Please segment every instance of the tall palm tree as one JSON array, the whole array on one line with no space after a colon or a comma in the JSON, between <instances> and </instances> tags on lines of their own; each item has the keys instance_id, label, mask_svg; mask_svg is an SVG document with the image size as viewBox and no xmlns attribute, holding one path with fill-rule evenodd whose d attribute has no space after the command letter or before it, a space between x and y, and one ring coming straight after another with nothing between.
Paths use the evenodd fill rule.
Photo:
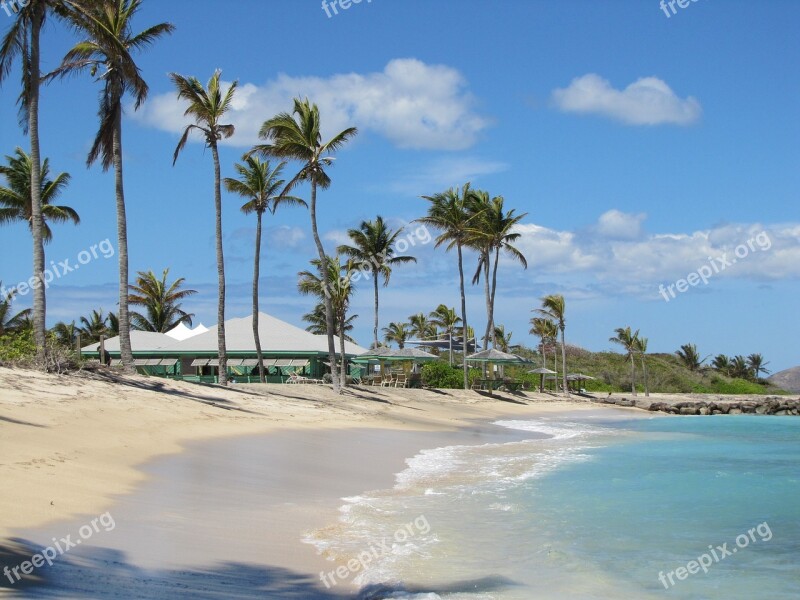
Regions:
<instances>
[{"instance_id":1,"label":"tall palm tree","mask_svg":"<svg viewBox=\"0 0 800 600\"><path fill-rule=\"evenodd\" d=\"M88 317L83 316L79 319L81 324L79 331L82 337L82 343L89 344L98 342L101 336L108 336L108 318L101 308L92 311Z\"/></svg>"},{"instance_id":2,"label":"tall palm tree","mask_svg":"<svg viewBox=\"0 0 800 600\"><path fill-rule=\"evenodd\" d=\"M731 377L743 379L749 379L751 372L750 368L744 356L740 355L737 355L732 358L730 371Z\"/></svg>"},{"instance_id":3,"label":"tall palm tree","mask_svg":"<svg viewBox=\"0 0 800 600\"><path fill-rule=\"evenodd\" d=\"M695 344L683 344L677 352L675 353L686 368L693 372L698 371L706 359L701 359Z\"/></svg>"},{"instance_id":4,"label":"tall palm tree","mask_svg":"<svg viewBox=\"0 0 800 600\"><path fill-rule=\"evenodd\" d=\"M406 323L391 322L387 327L383 328L384 335L384 340L388 343L394 342L398 344L399 349L404 349L406 340L412 335Z\"/></svg>"},{"instance_id":5,"label":"tall palm tree","mask_svg":"<svg viewBox=\"0 0 800 600\"><path fill-rule=\"evenodd\" d=\"M457 316L455 308L448 307L444 304L440 304L435 310L430 313L430 319L432 324L443 333L447 334L449 345L449 362L452 367L453 364L453 356L452 339L456 332L457 326L462 320Z\"/></svg>"},{"instance_id":6,"label":"tall palm tree","mask_svg":"<svg viewBox=\"0 0 800 600\"><path fill-rule=\"evenodd\" d=\"M145 314L135 311L131 311L131 319L134 329L142 331L165 333L182 323L191 325L193 314L186 313L181 307L181 301L198 292L194 289L180 289L185 282L185 278L179 278L171 283L167 282L169 268L163 270L160 280L152 271L145 272L141 271L137 274L136 283L131 285L129 301L132 306L143 306Z\"/></svg>"},{"instance_id":7,"label":"tall palm tree","mask_svg":"<svg viewBox=\"0 0 800 600\"><path fill-rule=\"evenodd\" d=\"M430 319L423 312L409 316L409 323L410 335L420 340L424 340L434 336L437 334L436 327Z\"/></svg>"},{"instance_id":8,"label":"tall palm tree","mask_svg":"<svg viewBox=\"0 0 800 600\"><path fill-rule=\"evenodd\" d=\"M218 307L217 316L219 372L219 383L224 386L228 383L225 331L225 279L222 234L221 178L218 144L221 139L233 137L235 130L234 125L221 123L230 108L238 84L235 80L224 93L220 81L221 71L216 70L205 88L195 76L187 78L172 72L170 77L178 92L178 98L189 102L184 114L192 118L195 122L187 126L176 148L173 159L173 166L192 132L199 132L204 138L206 147L211 148L214 170L214 191L216 252L218 283Z\"/></svg>"},{"instance_id":9,"label":"tall palm tree","mask_svg":"<svg viewBox=\"0 0 800 600\"><path fill-rule=\"evenodd\" d=\"M9 165L0 165L0 174L6 178L8 186L0 186L0 224L16 221L26 222L33 231L31 180L32 164L31 157L18 147L15 151L15 156L6 156ZM70 207L52 204L69 183L71 176L67 173L59 173L54 180L49 180L49 160L45 158L40 169L41 188L40 192L41 206L41 215L43 223L42 238L45 243L52 239L52 232L47 222L72 222L79 225L80 219L78 213Z\"/></svg>"},{"instance_id":10,"label":"tall palm tree","mask_svg":"<svg viewBox=\"0 0 800 600\"><path fill-rule=\"evenodd\" d=\"M520 263L527 269L526 257L512 244L520 238L521 234L513 232L514 227L528 214L515 215L513 208L507 212L504 209L504 198L500 195L489 200L489 193L481 191L476 193L476 199L471 210L478 213L473 221L471 236L474 246L479 250L479 263L472 283L478 283L483 271L487 310L487 326L483 344L487 347L491 336L493 346L497 346L494 323L494 311L497 283L497 273L501 251ZM490 265L492 273L490 281Z\"/></svg>"},{"instance_id":11,"label":"tall palm tree","mask_svg":"<svg viewBox=\"0 0 800 600\"><path fill-rule=\"evenodd\" d=\"M760 373L768 374L771 372L765 367L770 363L764 361L764 357L758 353L748 355L747 360L748 367L752 370L756 382L760 381Z\"/></svg>"},{"instance_id":12,"label":"tall palm tree","mask_svg":"<svg viewBox=\"0 0 800 600\"><path fill-rule=\"evenodd\" d=\"M462 329L465 333L464 338L464 350L462 358L463 378L464 389L469 389L467 359L469 343L463 264L463 248L469 246L472 221L476 216L477 212L469 210L475 201L475 195L469 183L465 183L460 190L454 187L447 191L430 196L421 197L430 203L426 216L416 220L441 232L436 239L435 247L445 246L447 251L456 248L460 284Z\"/></svg>"},{"instance_id":13,"label":"tall palm tree","mask_svg":"<svg viewBox=\"0 0 800 600\"><path fill-rule=\"evenodd\" d=\"M6 290L4 296L0 296L0 336L10 332L16 331L23 327L24 323L31 317L32 309L26 309L16 314L13 314L11 308L13 300L17 293L16 288L11 288L10 290ZM0 289L2 289L2 283L0 280Z\"/></svg>"},{"instance_id":14,"label":"tall palm tree","mask_svg":"<svg viewBox=\"0 0 800 600\"><path fill-rule=\"evenodd\" d=\"M639 331L632 332L631 327L615 328L616 336L609 338L610 342L617 344L623 347L626 352L626 358L629 358L631 363L631 377L632 395L637 396L635 380L636 375L635 364L635 355L638 349L637 345Z\"/></svg>"},{"instance_id":15,"label":"tall palm tree","mask_svg":"<svg viewBox=\"0 0 800 600\"><path fill-rule=\"evenodd\" d=\"M302 199L292 196L285 196L280 193L285 183L280 177L286 163L282 162L273 168L268 161L262 161L256 156L246 154L243 158L244 164L237 163L234 168L239 174L239 178L225 178L224 182L228 191L248 200L241 208L244 214L256 213L257 221L252 296L253 309L252 326L256 349L260 379L261 383L266 383L266 375L263 363L263 356L258 328L259 324L259 284L262 230L262 217L266 211L273 216L280 205L307 205Z\"/></svg>"},{"instance_id":16,"label":"tall palm tree","mask_svg":"<svg viewBox=\"0 0 800 600\"><path fill-rule=\"evenodd\" d=\"M0 43L0 85L9 74L13 63L19 56L22 76L20 97L20 122L30 138L31 169L30 173L32 250L34 276L44 281L45 260L41 188L41 160L39 126L39 105L41 72L40 43L41 31L48 15L63 3L58 0L28 0L22 7ZM33 288L33 330L39 364L45 364L46 342L46 301L44 284Z\"/></svg>"},{"instance_id":17,"label":"tall palm tree","mask_svg":"<svg viewBox=\"0 0 800 600\"><path fill-rule=\"evenodd\" d=\"M727 356L723 354L718 354L720 355L715 356L711 363L712 368L721 373L727 376L730 376L731 370L731 359Z\"/></svg>"},{"instance_id":18,"label":"tall palm tree","mask_svg":"<svg viewBox=\"0 0 800 600\"><path fill-rule=\"evenodd\" d=\"M129 372L135 372L130 337L130 323L128 289L129 281L127 223L123 176L122 128L123 99L129 92L134 100L134 111L145 102L149 89L132 54L145 50L163 36L172 33L174 26L168 23L160 23L135 34L132 21L142 6L142 0L72 0L64 3L64 12L72 27L84 38L68 51L59 67L47 77L61 77L87 71L103 85L100 97L99 128L87 158L88 167L100 159L103 171L114 170L118 237L120 350L123 367ZM32 156L32 160L37 161L39 156Z\"/></svg>"},{"instance_id":19,"label":"tall palm tree","mask_svg":"<svg viewBox=\"0 0 800 600\"><path fill-rule=\"evenodd\" d=\"M649 338L639 336L637 335L635 339L635 350L639 353L641 361L645 393L646 398L650 396L649 389L648 373L646 360L646 356Z\"/></svg>"},{"instance_id":20,"label":"tall palm tree","mask_svg":"<svg viewBox=\"0 0 800 600\"><path fill-rule=\"evenodd\" d=\"M565 337L565 300L563 296L555 294L546 296L542 300L542 308L534 310L539 314L544 317L553 321L558 328L561 334L562 358L562 382L564 393L569 398L569 389L567 383L566 346Z\"/></svg>"},{"instance_id":21,"label":"tall palm tree","mask_svg":"<svg viewBox=\"0 0 800 600\"><path fill-rule=\"evenodd\" d=\"M302 320L309 323L305 330L318 335L326 335L326 321L324 303L318 303L310 313L303 315ZM339 333L344 332L344 340L355 344L355 340L349 334L354 328L354 322L358 315L353 315L346 318L343 329L337 330Z\"/></svg>"},{"instance_id":22,"label":"tall palm tree","mask_svg":"<svg viewBox=\"0 0 800 600\"><path fill-rule=\"evenodd\" d=\"M294 98L293 114L282 113L264 122L258 136L268 142L253 149L262 154L282 159L295 160L302 163L301 169L287 185L286 193L295 186L305 182L311 183L310 214L312 231L321 267L326 263L326 255L318 232L316 214L318 188L325 189L330 188L331 180L325 169L333 163L334 158L330 155L342 148L346 142L357 134L357 129L352 127L339 132L326 142L322 142L320 117L318 107L307 99ZM334 340L335 320L327 278L322 276L327 330L329 358L331 365L335 364L335 345ZM332 380L334 392L339 394L341 387L335 368L332 368Z\"/></svg>"},{"instance_id":23,"label":"tall palm tree","mask_svg":"<svg viewBox=\"0 0 800 600\"><path fill-rule=\"evenodd\" d=\"M373 345L377 348L379 344L378 334L379 326L379 310L378 279L382 276L384 287L388 286L393 266L407 263L416 262L416 258L411 256L395 256L395 242L397 238L403 231L403 226L395 231L388 227L380 215L373 221L362 221L358 228L348 230L348 234L354 245L342 245L338 247L337 252L349 257L362 267L368 267L372 274L374 293L374 314Z\"/></svg>"},{"instance_id":24,"label":"tall palm tree","mask_svg":"<svg viewBox=\"0 0 800 600\"><path fill-rule=\"evenodd\" d=\"M305 295L315 295L321 300L326 297L330 300L334 318L334 333L339 337L340 347L340 377L342 382L346 382L345 328L347 323L351 297L355 289L349 275L356 266L349 260L342 263L340 254L333 257L326 257L325 266L317 259L312 259L311 264L316 268L316 272L306 270L298 273L298 290ZM334 353L334 358L331 362L332 381L336 376L336 361Z\"/></svg>"},{"instance_id":25,"label":"tall palm tree","mask_svg":"<svg viewBox=\"0 0 800 600\"><path fill-rule=\"evenodd\" d=\"M509 352L511 345L511 340L513 333L511 332L506 333L504 325L498 325L494 327L493 334L493 346L503 352Z\"/></svg>"}]
</instances>

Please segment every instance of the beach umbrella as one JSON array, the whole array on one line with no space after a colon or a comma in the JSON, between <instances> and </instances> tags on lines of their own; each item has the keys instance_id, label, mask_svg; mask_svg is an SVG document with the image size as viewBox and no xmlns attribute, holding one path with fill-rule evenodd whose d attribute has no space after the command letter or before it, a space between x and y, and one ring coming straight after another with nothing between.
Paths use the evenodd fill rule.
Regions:
<instances>
[{"instance_id":1,"label":"beach umbrella","mask_svg":"<svg viewBox=\"0 0 800 600\"><path fill-rule=\"evenodd\" d=\"M535 374L540 374L540 393L543 393L544 389L544 375L553 375L558 372L543 367L539 368L528 371L528 373Z\"/></svg>"},{"instance_id":2,"label":"beach umbrella","mask_svg":"<svg viewBox=\"0 0 800 600\"><path fill-rule=\"evenodd\" d=\"M525 364L530 362L529 360L515 354L506 353L493 348L491 349L487 349L467 357L466 360L469 362L473 362L504 365L505 364Z\"/></svg>"},{"instance_id":3,"label":"beach umbrella","mask_svg":"<svg viewBox=\"0 0 800 600\"><path fill-rule=\"evenodd\" d=\"M574 374L567 374L567 381L578 381L579 383L586 380L595 380L596 378L591 376L580 373Z\"/></svg>"},{"instance_id":4,"label":"beach umbrella","mask_svg":"<svg viewBox=\"0 0 800 600\"><path fill-rule=\"evenodd\" d=\"M381 365L381 371L383 372L383 363L401 362L422 363L438 360L439 357L424 351L417 348L409 348L397 349L386 347L374 348L358 356L356 360L360 362L365 361L378 361Z\"/></svg>"}]
</instances>

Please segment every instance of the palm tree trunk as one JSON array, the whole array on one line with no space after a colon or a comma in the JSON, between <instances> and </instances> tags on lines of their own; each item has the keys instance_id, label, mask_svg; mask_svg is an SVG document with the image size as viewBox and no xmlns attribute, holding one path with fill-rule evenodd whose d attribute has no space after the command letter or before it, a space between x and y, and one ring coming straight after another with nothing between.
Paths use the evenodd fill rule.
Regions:
<instances>
[{"instance_id":1,"label":"palm tree trunk","mask_svg":"<svg viewBox=\"0 0 800 600\"><path fill-rule=\"evenodd\" d=\"M567 378L566 355L565 332L565 328L563 324L560 327L561 332L562 344L562 367L563 373L562 373L564 393L565 393L566 397L570 397Z\"/></svg>"},{"instance_id":2,"label":"palm tree trunk","mask_svg":"<svg viewBox=\"0 0 800 600\"><path fill-rule=\"evenodd\" d=\"M218 369L219 377L218 382L225 387L228 383L226 342L225 333L225 295L226 289L224 267L224 258L222 236L221 176L218 149L216 143L212 143L211 147L214 166L215 182L215 225L216 251L218 278L218 343L219 365Z\"/></svg>"},{"instance_id":3,"label":"palm tree trunk","mask_svg":"<svg viewBox=\"0 0 800 600\"><path fill-rule=\"evenodd\" d=\"M495 297L497 282L497 275L499 260L500 249L496 247L492 278L490 304L490 322L493 347L497 347L497 341L494 320L494 309Z\"/></svg>"},{"instance_id":4,"label":"palm tree trunk","mask_svg":"<svg viewBox=\"0 0 800 600\"><path fill-rule=\"evenodd\" d=\"M379 343L378 339L379 317L379 301L378 278L379 274L377 270L373 270L374 298L374 347L378 348Z\"/></svg>"},{"instance_id":5,"label":"palm tree trunk","mask_svg":"<svg viewBox=\"0 0 800 600\"><path fill-rule=\"evenodd\" d=\"M468 381L467 359L469 339L469 332L466 311L465 286L464 279L462 247L460 243L457 244L458 254L458 262L460 282L461 306L461 312L463 332L463 354L462 358L463 378L463 383L465 391L469 388Z\"/></svg>"},{"instance_id":6,"label":"palm tree trunk","mask_svg":"<svg viewBox=\"0 0 800 600\"><path fill-rule=\"evenodd\" d=\"M135 373L135 369L130 336L129 295L129 269L126 210L124 194L122 146L122 114L121 99L115 99L117 105L114 109L116 113L112 146L112 157L115 173L115 184L118 238L119 276L119 338L121 359L124 370L129 373Z\"/></svg>"},{"instance_id":7,"label":"palm tree trunk","mask_svg":"<svg viewBox=\"0 0 800 600\"><path fill-rule=\"evenodd\" d=\"M253 295L253 331L258 363L260 383L266 383L266 377L263 362L263 357L259 333L259 284L261 243L262 231L262 211L257 211L257 228L256 233L253 287L252 291Z\"/></svg>"},{"instance_id":8,"label":"palm tree trunk","mask_svg":"<svg viewBox=\"0 0 800 600\"><path fill-rule=\"evenodd\" d=\"M645 356L643 352L641 358L642 364L643 376L644 380L645 396L648 397L650 396L649 390L648 377Z\"/></svg>"},{"instance_id":9,"label":"palm tree trunk","mask_svg":"<svg viewBox=\"0 0 800 600\"><path fill-rule=\"evenodd\" d=\"M631 357L632 379L632 395L636 397L637 393L635 382L635 361L633 352L631 352Z\"/></svg>"},{"instance_id":10,"label":"palm tree trunk","mask_svg":"<svg viewBox=\"0 0 800 600\"><path fill-rule=\"evenodd\" d=\"M316 181L312 180L311 187L311 195L310 212L312 232L319 256L321 267L320 273L323 289L323 301L325 310L326 324L326 329L333 390L337 394L341 393L341 388L337 370L336 354L334 338L334 331L335 331L333 310L327 270L327 258L318 233L316 214L316 206L317 186Z\"/></svg>"},{"instance_id":11,"label":"palm tree trunk","mask_svg":"<svg viewBox=\"0 0 800 600\"><path fill-rule=\"evenodd\" d=\"M491 301L489 274L489 265L490 259L488 251L484 250L482 254L483 261L482 266L484 273L484 288L486 308L487 320L485 334L483 338L484 345L484 349L488 349L488 345L492 335ZM486 368L486 364L484 364L484 369Z\"/></svg>"},{"instance_id":12,"label":"palm tree trunk","mask_svg":"<svg viewBox=\"0 0 800 600\"><path fill-rule=\"evenodd\" d=\"M41 161L38 119L39 113L40 67L40 34L44 16L44 3L38 1L33 10L30 38L31 36L28 111L28 123L31 151L31 223L33 243L33 274L39 284L33 287L33 312L34 336L37 352L37 362L46 370L46 295L44 285L44 272L45 258L43 242L43 232L44 224L42 214L41 183Z\"/></svg>"},{"instance_id":13,"label":"palm tree trunk","mask_svg":"<svg viewBox=\"0 0 800 600\"><path fill-rule=\"evenodd\" d=\"M347 378L347 361L345 353L345 330L344 332L346 316L344 313L341 317L339 329L339 337L341 357L341 379L340 381L346 384Z\"/></svg>"}]
</instances>

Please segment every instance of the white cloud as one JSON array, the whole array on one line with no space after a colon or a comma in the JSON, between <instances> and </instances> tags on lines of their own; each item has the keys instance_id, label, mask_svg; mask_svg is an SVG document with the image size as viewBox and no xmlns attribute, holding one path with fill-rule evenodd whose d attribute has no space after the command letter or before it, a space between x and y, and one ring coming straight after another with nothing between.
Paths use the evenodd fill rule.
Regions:
<instances>
[{"instance_id":1,"label":"white cloud","mask_svg":"<svg viewBox=\"0 0 800 600\"><path fill-rule=\"evenodd\" d=\"M646 217L645 213L634 214L624 213L616 209L612 209L601 215L596 227L596 232L601 236L612 239L637 239L641 234L642 224Z\"/></svg>"},{"instance_id":2,"label":"white cloud","mask_svg":"<svg viewBox=\"0 0 800 600\"><path fill-rule=\"evenodd\" d=\"M265 231L265 235L270 245L282 248L297 248L305 241L306 237L304 230L298 227L292 227L285 225L274 227L269 228Z\"/></svg>"},{"instance_id":3,"label":"white cloud","mask_svg":"<svg viewBox=\"0 0 800 600\"><path fill-rule=\"evenodd\" d=\"M588 74L573 80L567 88L553 90L552 98L555 105L560 111L588 114L599 114L632 125L658 125L663 124L690 125L698 120L702 112L700 102L691 96L684 99L679 98L664 81L655 77L647 77L639 79L622 90L615 90L609 81L595 74Z\"/></svg>"},{"instance_id":4,"label":"white cloud","mask_svg":"<svg viewBox=\"0 0 800 600\"><path fill-rule=\"evenodd\" d=\"M423 165L410 168L393 182L384 188L393 192L416 196L433 194L455 186L459 186L469 181L475 184L482 177L502 172L508 170L508 165L502 162L486 160L473 156L464 156L456 157L449 156L426 161Z\"/></svg>"},{"instance_id":5,"label":"white cloud","mask_svg":"<svg viewBox=\"0 0 800 600\"><path fill-rule=\"evenodd\" d=\"M459 150L473 146L480 132L490 123L474 111L474 99L468 91L465 79L456 69L443 65L430 65L411 58L390 60L382 72L339 74L328 77L294 77L283 74L261 86L245 82L240 83L229 116L229 121L236 126L236 135L225 143L237 146L249 146L259 141L257 135L263 121L280 112L290 111L293 97L307 97L319 105L326 137L351 126L382 135L398 147L418 149ZM170 92L153 98L134 116L144 124L173 133L181 132L188 122L183 115L185 105L177 100L175 93Z\"/></svg>"}]
</instances>

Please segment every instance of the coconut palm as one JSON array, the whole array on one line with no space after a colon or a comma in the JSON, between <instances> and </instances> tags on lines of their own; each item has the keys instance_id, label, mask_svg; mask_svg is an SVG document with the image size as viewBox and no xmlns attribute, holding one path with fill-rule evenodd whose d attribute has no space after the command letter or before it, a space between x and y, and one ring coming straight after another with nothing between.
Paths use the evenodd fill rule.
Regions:
<instances>
[{"instance_id":1,"label":"coconut palm","mask_svg":"<svg viewBox=\"0 0 800 600\"><path fill-rule=\"evenodd\" d=\"M324 304L318 303L310 313L303 315L302 320L309 323L305 330L318 335L326 335L326 321ZM344 333L344 340L355 344L355 340L347 333L354 329L354 322L358 315L353 315L346 318L343 329Z\"/></svg>"},{"instance_id":2,"label":"coconut palm","mask_svg":"<svg viewBox=\"0 0 800 600\"><path fill-rule=\"evenodd\" d=\"M25 222L33 231L31 180L32 165L31 157L18 147L14 156L6 156L9 165L0 165L0 175L5 176L8 186L0 186L0 224L17 221ZM52 204L69 183L71 176L67 173L60 173L53 180L49 179L49 160L45 158L40 168L41 189L40 194L43 225L42 236L45 243L52 239L52 232L47 222L71 222L78 225L80 221L78 213L70 207Z\"/></svg>"},{"instance_id":3,"label":"coconut palm","mask_svg":"<svg viewBox=\"0 0 800 600\"><path fill-rule=\"evenodd\" d=\"M530 319L531 328L529 333L540 338L540 345L543 361L542 366L546 368L546 349L550 347L556 348L558 331L557 325L550 319L542 317L534 317ZM554 354L555 357L555 349Z\"/></svg>"},{"instance_id":4,"label":"coconut palm","mask_svg":"<svg viewBox=\"0 0 800 600\"><path fill-rule=\"evenodd\" d=\"M747 364L750 370L752 370L756 382L760 381L760 373L768 374L771 372L765 367L770 363L764 361L764 357L760 353L755 353L747 356Z\"/></svg>"},{"instance_id":5,"label":"coconut palm","mask_svg":"<svg viewBox=\"0 0 800 600\"><path fill-rule=\"evenodd\" d=\"M631 363L631 378L632 393L635 397L637 394L635 379L636 375L635 362L635 355L638 350L638 337L639 331L632 332L631 327L629 327L615 329L616 336L609 338L610 342L620 345L626 352L626 358L629 358Z\"/></svg>"},{"instance_id":6,"label":"coconut palm","mask_svg":"<svg viewBox=\"0 0 800 600\"><path fill-rule=\"evenodd\" d=\"M110 310L107 316L108 320L108 330L110 336L119 336L119 321L118 314Z\"/></svg>"},{"instance_id":7,"label":"coconut palm","mask_svg":"<svg viewBox=\"0 0 800 600\"><path fill-rule=\"evenodd\" d=\"M326 297L330 300L334 318L334 333L339 337L341 362L340 379L346 382L345 328L349 320L347 314L349 310L351 297L355 289L349 275L356 266L350 261L342 262L340 255L332 257L327 257L324 263L326 267L322 268L323 263L316 258L309 262L315 267L315 271L306 270L298 273L298 290L305 295L315 295L321 300ZM334 359L330 362L332 379L337 376L336 371L336 360L334 354ZM326 333L327 331L327 315L326 317Z\"/></svg>"},{"instance_id":8,"label":"coconut palm","mask_svg":"<svg viewBox=\"0 0 800 600\"><path fill-rule=\"evenodd\" d=\"M101 308L91 312L89 316L81 316L80 321L81 325L79 329L82 340L82 344L90 344L98 342L101 336L108 337L109 333L108 326L108 318Z\"/></svg>"},{"instance_id":9,"label":"coconut palm","mask_svg":"<svg viewBox=\"0 0 800 600\"><path fill-rule=\"evenodd\" d=\"M130 93L134 100L133 106L136 111L144 102L148 94L148 88L132 55L149 47L161 37L172 32L175 26L162 22L137 33L133 32L133 19L141 8L143 0L71 0L63 3L65 17L83 39L67 52L60 66L47 77L63 77L87 71L102 84L98 114L100 123L87 159L89 166L100 160L103 171L114 168L118 240L120 353L123 366L128 372L136 372L131 348L128 288L129 282L127 222L123 178L122 126L123 98Z\"/></svg>"},{"instance_id":10,"label":"coconut palm","mask_svg":"<svg viewBox=\"0 0 800 600\"><path fill-rule=\"evenodd\" d=\"M740 355L737 355L732 358L730 371L731 377L743 379L749 379L751 375L751 371L744 356Z\"/></svg>"},{"instance_id":11,"label":"coconut palm","mask_svg":"<svg viewBox=\"0 0 800 600\"><path fill-rule=\"evenodd\" d=\"M457 316L455 308L448 307L444 304L440 304L435 310L430 313L430 321L440 331L448 336L449 348L449 362L452 367L453 363L453 355L452 340L454 335L456 334L457 326L462 320Z\"/></svg>"},{"instance_id":12,"label":"coconut palm","mask_svg":"<svg viewBox=\"0 0 800 600\"><path fill-rule=\"evenodd\" d=\"M218 304L217 319L219 371L219 383L224 386L228 384L225 330L225 279L222 230L221 179L218 144L221 139L233 137L235 130L234 125L221 123L230 108L238 83L234 82L224 91L220 80L222 71L216 70L205 88L196 77L187 77L171 72L170 77L178 92L178 98L189 103L183 115L193 118L194 122L186 127L174 153L173 165L193 132L199 132L204 139L206 147L211 149L214 171L215 238L218 284Z\"/></svg>"},{"instance_id":13,"label":"coconut palm","mask_svg":"<svg viewBox=\"0 0 800 600\"><path fill-rule=\"evenodd\" d=\"M527 269L526 257L512 244L522 236L513 232L514 227L528 214L515 215L514 209L504 212L504 199L501 195L490 199L487 192L481 191L475 193L476 201L472 204L471 212L476 213L471 230L472 245L479 251L479 259L477 269L473 279L473 284L478 283L483 272L487 309L487 326L483 346L488 347L490 336L494 347L497 347L494 324L494 310L497 282L497 273L501 251L520 263Z\"/></svg>"},{"instance_id":14,"label":"coconut palm","mask_svg":"<svg viewBox=\"0 0 800 600\"><path fill-rule=\"evenodd\" d=\"M635 350L639 353L641 361L645 393L646 398L650 396L649 391L648 371L647 369L646 356L649 338L642 337L637 335L635 338Z\"/></svg>"},{"instance_id":15,"label":"coconut palm","mask_svg":"<svg viewBox=\"0 0 800 600\"><path fill-rule=\"evenodd\" d=\"M403 349L408 338L412 336L407 323L390 322L387 327L383 328L385 342L390 343L397 343L399 348Z\"/></svg>"},{"instance_id":16,"label":"coconut palm","mask_svg":"<svg viewBox=\"0 0 800 600\"><path fill-rule=\"evenodd\" d=\"M307 99L294 98L293 114L282 113L263 123L258 136L268 142L253 149L264 155L299 161L302 165L300 170L287 186L286 193L295 186L307 182L311 184L310 215L312 231L320 263L325 264L327 257L318 232L316 214L318 188L325 189L330 188L331 180L325 170L335 161L331 154L342 148L346 142L357 134L357 129L352 127L339 132L326 142L322 143L319 109ZM322 283L326 318L329 358L331 365L335 364L335 346L334 342L335 318L327 278L322 277ZM331 370L334 393L339 393L342 385L346 385L346 380L340 384L335 368Z\"/></svg>"},{"instance_id":17,"label":"coconut palm","mask_svg":"<svg viewBox=\"0 0 800 600\"><path fill-rule=\"evenodd\" d=\"M41 31L48 15L64 4L59 0L28 0L23 6L21 2L19 12L0 43L0 85L9 74L16 59L20 59L22 78L19 98L20 110L20 122L30 138L31 169L30 174L31 206L30 213L31 217L33 273L43 283L45 266L44 237L44 222L42 213L41 180L41 161L39 127L39 106L41 73L40 44ZM36 285L33 290L33 330L39 364L45 364L46 340L46 304L45 289L43 285Z\"/></svg>"},{"instance_id":18,"label":"coconut palm","mask_svg":"<svg viewBox=\"0 0 800 600\"><path fill-rule=\"evenodd\" d=\"M433 337L437 335L436 327L430 319L423 313L421 312L410 316L408 321L411 336L421 340Z\"/></svg>"},{"instance_id":19,"label":"coconut palm","mask_svg":"<svg viewBox=\"0 0 800 600\"><path fill-rule=\"evenodd\" d=\"M503 325L498 325L494 327L492 338L493 340L493 346L503 352L510 352L511 340L513 333L511 332L506 333Z\"/></svg>"},{"instance_id":20,"label":"coconut palm","mask_svg":"<svg viewBox=\"0 0 800 600\"><path fill-rule=\"evenodd\" d=\"M31 318L32 309L26 309L18 313L13 314L11 309L13 300L17 293L17 289L13 288L4 292L4 296L0 296L0 336L24 328L24 324ZM0 282L0 289L4 289L1 280Z\"/></svg>"},{"instance_id":21,"label":"coconut palm","mask_svg":"<svg viewBox=\"0 0 800 600\"><path fill-rule=\"evenodd\" d=\"M237 163L234 168L239 174L239 178L225 178L224 182L227 190L248 200L241 208L244 214L255 213L257 219L254 267L252 291L253 317L252 325L256 349L260 379L261 383L266 383L266 375L263 363L263 356L258 328L259 312L259 281L263 214L268 211L273 216L280 205L307 205L301 198L280 194L285 182L280 176L286 163L282 162L273 168L268 161L262 161L257 156L245 155L242 160L244 164Z\"/></svg>"},{"instance_id":22,"label":"coconut palm","mask_svg":"<svg viewBox=\"0 0 800 600\"><path fill-rule=\"evenodd\" d=\"M730 376L731 370L731 359L727 356L723 354L719 354L712 360L711 365L715 370L727 376Z\"/></svg>"},{"instance_id":23,"label":"coconut palm","mask_svg":"<svg viewBox=\"0 0 800 600\"><path fill-rule=\"evenodd\" d=\"M382 276L384 287L388 286L393 266L407 263L416 262L416 258L411 256L395 256L395 242L397 238L403 231L403 226L394 231L386 225L380 214L374 221L362 221L358 228L348 230L348 234L354 245L340 245L336 251L355 261L362 270L368 269L372 273L374 296L374 312L373 345L378 348L379 310L378 279Z\"/></svg>"},{"instance_id":24,"label":"coconut palm","mask_svg":"<svg viewBox=\"0 0 800 600\"><path fill-rule=\"evenodd\" d=\"M706 359L701 359L695 344L685 344L680 347L676 354L685 367L691 371L694 372L699 370Z\"/></svg>"},{"instance_id":25,"label":"coconut palm","mask_svg":"<svg viewBox=\"0 0 800 600\"><path fill-rule=\"evenodd\" d=\"M198 292L194 289L180 289L185 282L185 278L179 278L171 283L166 282L169 272L168 268L163 270L160 280L152 271L145 272L141 271L137 274L136 283L131 285L129 301L132 306L143 306L145 315L135 311L131 311L131 321L134 329L142 331L165 333L182 323L191 326L193 314L186 313L181 307L181 301Z\"/></svg>"},{"instance_id":26,"label":"coconut palm","mask_svg":"<svg viewBox=\"0 0 800 600\"><path fill-rule=\"evenodd\" d=\"M80 332L74 320L71 323L59 322L49 331L60 345L70 348L74 348Z\"/></svg>"},{"instance_id":27,"label":"coconut palm","mask_svg":"<svg viewBox=\"0 0 800 600\"><path fill-rule=\"evenodd\" d=\"M569 389L567 383L566 346L565 339L565 298L561 295L549 295L542 298L542 308L534 310L540 315L553 321L561 332L562 362L563 377L562 384L565 395L569 398Z\"/></svg>"},{"instance_id":28,"label":"coconut palm","mask_svg":"<svg viewBox=\"0 0 800 600\"><path fill-rule=\"evenodd\" d=\"M463 264L463 249L469 246L472 221L478 213L470 209L475 201L475 195L469 183L465 183L460 190L454 187L444 192L422 198L430 202L426 216L416 220L441 232L436 239L435 247L445 246L446 251L457 249L457 255L461 300L461 309L462 331L469 333L467 317ZM469 336L464 335L464 349L462 360L464 390L469 388L467 358L469 343Z\"/></svg>"}]
</instances>

